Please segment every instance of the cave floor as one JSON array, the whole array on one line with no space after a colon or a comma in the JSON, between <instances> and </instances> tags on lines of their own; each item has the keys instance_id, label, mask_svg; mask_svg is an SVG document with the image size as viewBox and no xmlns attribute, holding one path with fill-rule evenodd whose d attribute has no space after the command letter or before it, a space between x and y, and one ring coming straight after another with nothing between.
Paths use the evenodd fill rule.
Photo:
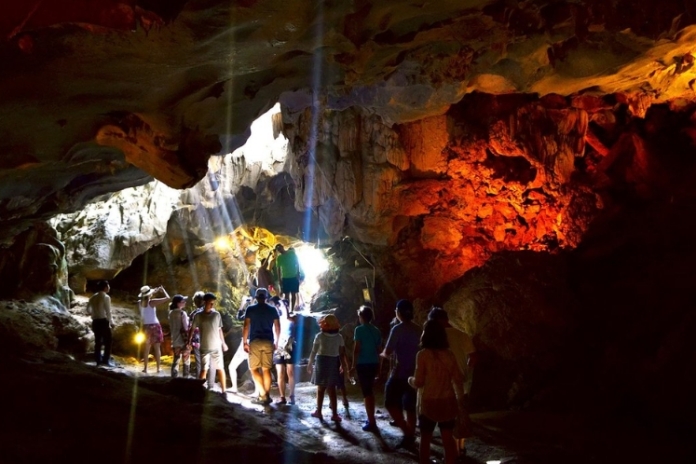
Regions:
<instances>
[{"instance_id":1,"label":"cave floor","mask_svg":"<svg viewBox=\"0 0 696 464\"><path fill-rule=\"evenodd\" d=\"M0 463L93 462L112 463L169 462L214 462L222 460L238 462L327 463L417 463L416 450L395 450L401 431L389 425L388 414L378 406L379 435L361 431L365 418L359 387L348 385L349 410L340 405L339 412L345 420L339 425L329 421L328 397L323 412L328 421L321 423L310 415L316 404L315 387L305 382L298 384L295 406L257 406L246 395L208 391L197 381L185 379L170 380L166 364L159 375L140 374L135 360L117 359L121 367L113 368L96 367L56 352L43 352L6 360L5 368L13 376L1 382L6 414L0 415ZM660 459L669 455L665 448L652 460L646 436L622 432L608 424L601 424L592 431L578 422L559 415L524 412L490 412L472 415L475 436L467 441L467 463L542 463L667 462ZM431 457L442 463L443 451L436 431ZM250 393L251 384L241 384L240 390Z\"/></svg>"}]
</instances>

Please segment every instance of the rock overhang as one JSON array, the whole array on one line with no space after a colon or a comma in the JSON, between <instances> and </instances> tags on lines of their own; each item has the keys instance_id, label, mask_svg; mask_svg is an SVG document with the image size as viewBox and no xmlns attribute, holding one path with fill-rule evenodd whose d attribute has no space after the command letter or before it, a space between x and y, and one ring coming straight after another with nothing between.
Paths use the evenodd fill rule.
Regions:
<instances>
[{"instance_id":1,"label":"rock overhang","mask_svg":"<svg viewBox=\"0 0 696 464\"><path fill-rule=\"evenodd\" d=\"M152 175L172 187L185 188L205 176L209 156L226 153L245 142L251 121L279 100L289 113L299 114L309 106L338 111L357 106L381 117L390 126L445 113L467 93L624 94L640 116L651 103L681 98L692 101L695 78L692 51L696 46L695 13L676 1L620 2L609 7L598 1L566 2L533 1L512 5L502 2L374 2L309 4L295 1L185 2L102 0L98 2L65 2L18 5L8 1L0 5L7 15L0 27L6 40L0 54L7 66L0 78L0 125L4 183L0 216L5 220L28 221L76 210L95 196L147 182Z\"/></svg>"}]
</instances>

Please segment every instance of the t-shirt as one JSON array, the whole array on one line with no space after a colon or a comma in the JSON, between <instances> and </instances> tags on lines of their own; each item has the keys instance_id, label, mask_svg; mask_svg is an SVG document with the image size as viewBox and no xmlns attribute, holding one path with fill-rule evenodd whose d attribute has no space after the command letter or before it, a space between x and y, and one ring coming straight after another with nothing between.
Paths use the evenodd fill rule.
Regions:
<instances>
[{"instance_id":1,"label":"t-shirt","mask_svg":"<svg viewBox=\"0 0 696 464\"><path fill-rule=\"evenodd\" d=\"M423 349L417 353L417 367L414 374L413 385L418 388L418 413L423 415L434 421L447 421L455 418L458 413L457 397L463 397L463 378L456 361L454 354L449 350L443 350Z\"/></svg>"},{"instance_id":2,"label":"t-shirt","mask_svg":"<svg viewBox=\"0 0 696 464\"><path fill-rule=\"evenodd\" d=\"M171 337L171 345L174 347L182 347L186 345L188 333L188 314L179 308L170 311L168 315Z\"/></svg>"},{"instance_id":3,"label":"t-shirt","mask_svg":"<svg viewBox=\"0 0 696 464\"><path fill-rule=\"evenodd\" d=\"M198 327L200 330L200 347L201 351L212 351L221 349L222 341L220 338L220 330L222 327L222 323L220 313L213 309L209 312L204 311L196 315L194 321L193 319L192 327Z\"/></svg>"},{"instance_id":4,"label":"t-shirt","mask_svg":"<svg viewBox=\"0 0 696 464\"><path fill-rule=\"evenodd\" d=\"M140 310L142 322L145 325L159 324L159 320L157 318L156 313L156 309L150 306L148 302L146 307L140 306Z\"/></svg>"},{"instance_id":5,"label":"t-shirt","mask_svg":"<svg viewBox=\"0 0 696 464\"><path fill-rule=\"evenodd\" d=\"M290 249L285 252L279 255L276 259L276 265L280 270L280 277L284 279L290 278L297 277L299 272L299 263L296 255L293 249Z\"/></svg>"},{"instance_id":6,"label":"t-shirt","mask_svg":"<svg viewBox=\"0 0 696 464\"><path fill-rule=\"evenodd\" d=\"M247 307L245 319L250 319L248 338L249 343L255 340L265 340L274 341L274 321L279 319L278 313L276 308L265 303L258 303L258 304Z\"/></svg>"},{"instance_id":7,"label":"t-shirt","mask_svg":"<svg viewBox=\"0 0 696 464\"><path fill-rule=\"evenodd\" d=\"M415 372L416 357L419 347L422 330L419 326L412 322L401 322L393 327L390 333L386 346L386 351L394 354L396 358L396 365L391 374L391 378L402 379L407 379Z\"/></svg>"},{"instance_id":8,"label":"t-shirt","mask_svg":"<svg viewBox=\"0 0 696 464\"><path fill-rule=\"evenodd\" d=\"M203 311L203 307L200 307L191 312L190 319L190 328L194 330L191 339L192 345L197 348L200 346L200 332L198 328L193 329L193 323L197 315Z\"/></svg>"},{"instance_id":9,"label":"t-shirt","mask_svg":"<svg viewBox=\"0 0 696 464\"><path fill-rule=\"evenodd\" d=\"M379 350L382 338L379 329L371 323L368 324L362 324L356 327L354 333L354 339L356 342L360 341L360 350L355 364L379 364Z\"/></svg>"},{"instance_id":10,"label":"t-shirt","mask_svg":"<svg viewBox=\"0 0 696 464\"><path fill-rule=\"evenodd\" d=\"M344 340L340 333L333 333L319 332L315 337L311 354L310 355L310 365L316 355L338 357L340 354L340 348L344 346Z\"/></svg>"},{"instance_id":11,"label":"t-shirt","mask_svg":"<svg viewBox=\"0 0 696 464\"><path fill-rule=\"evenodd\" d=\"M111 311L111 301L109 296L104 292L99 292L90 297L87 307L87 310L92 317L93 320L98 319L107 319L112 324Z\"/></svg>"}]
</instances>

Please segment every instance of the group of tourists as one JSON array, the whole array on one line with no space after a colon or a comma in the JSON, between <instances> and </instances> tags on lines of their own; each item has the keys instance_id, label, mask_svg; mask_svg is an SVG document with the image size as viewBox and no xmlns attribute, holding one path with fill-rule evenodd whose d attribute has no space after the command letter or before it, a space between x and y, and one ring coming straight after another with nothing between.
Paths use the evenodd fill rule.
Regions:
<instances>
[{"instance_id":1,"label":"group of tourists","mask_svg":"<svg viewBox=\"0 0 696 464\"><path fill-rule=\"evenodd\" d=\"M239 356L227 357L224 353L229 351L229 327L226 334L222 314L214 308L216 297L214 293L198 291L193 296L194 309L189 316L184 310L188 297L176 294L171 300L168 316L173 356L171 375L175 378L179 376L179 365L183 364L183 377L189 377L192 354L196 365L196 378L207 380L209 389L214 387L209 373L216 373L222 394L227 390L225 366L229 366L233 392L237 390L236 367L247 358L257 394L256 402L267 405L270 401L271 371L274 362L283 367L297 358L290 354L293 347L286 342L292 338L294 316L288 313L285 305L279 297L271 298L266 288L257 288L255 292L255 304L243 305L237 315L238 319L244 321L242 341L239 346L238 353L244 353ZM160 345L163 340L163 332L154 312L157 305L170 299L164 288L143 286L139 295L139 303L145 336L142 373L147 373L150 346L154 348L157 372L160 372ZM283 400L285 400L284 390L287 385L291 392L294 387L294 371L282 372L290 381L285 382L279 367L279 379L283 379ZM281 315L283 320L283 337L281 337ZM282 339L287 340L280 350L280 344ZM164 294L163 298L155 298L160 293ZM154 314L154 321L148 318ZM291 403L295 399L291 393Z\"/></svg>"},{"instance_id":2,"label":"group of tourists","mask_svg":"<svg viewBox=\"0 0 696 464\"><path fill-rule=\"evenodd\" d=\"M328 394L332 422L342 422L337 410L337 391L342 390L346 404L345 377L357 378L363 397L367 419L362 428L368 432L377 432L374 388L384 361L388 360L392 365L384 393L384 404L393 420L391 424L401 429L403 436L398 446L407 448L415 446L417 424L420 430L419 462L429 462L430 445L435 427L439 427L445 452L445 463L453 463L464 451L464 441L469 432L465 387L474 346L469 336L450 326L447 312L439 307L432 307L423 328L413 322L414 310L410 300L398 300L388 340L384 344L381 332L373 323L375 313L369 305L360 306L357 313L359 324L353 334L354 345L350 367L338 318L331 313L319 319L319 332L314 339L307 369L317 390L317 406L312 416L322 421L324 396ZM237 391L236 369L243 360L247 359L255 386L254 403L266 405L271 404L272 367L276 365L280 404L295 404L295 370L301 355L295 345L297 323L292 301L271 295L266 287L256 287L252 297L244 298L237 315L238 320L243 321L242 340L234 356L227 355L232 323L225 328L221 314L214 308L216 297L213 293L196 292L193 297L194 309L189 316L185 310L188 297L176 294L172 299L164 288L143 286L138 296L145 342L142 372L147 372L150 348L154 349L156 368L160 373L160 345L163 341L163 332L155 311L157 305L171 300L168 315L173 354L171 377L179 377L179 364L183 364L183 377L190 376L190 355L194 356L197 379L208 379L208 387L213 388L208 371L216 371L222 394L226 391L225 365L229 366L233 392ZM98 282L98 291L88 302L88 312L92 315L95 338L95 357L97 364L110 363L111 317L108 282ZM281 277L281 291L291 298L296 283Z\"/></svg>"},{"instance_id":3,"label":"group of tourists","mask_svg":"<svg viewBox=\"0 0 696 464\"><path fill-rule=\"evenodd\" d=\"M410 300L399 300L396 306L395 318L387 340L383 345L381 331L373 324L374 312L369 305L360 306L357 314L360 324L354 329L352 361L349 367L339 322L335 315L327 315L319 320L320 331L315 337L307 369L312 375L312 383L317 386L317 408L311 415L321 420L324 395L328 393L332 421L339 422L343 419L337 413L337 389L344 389L345 374L350 372L351 378L356 377L362 392L367 419L362 429L369 432L378 432L375 416L375 396L374 389L384 359L394 362L385 386L384 397L385 406L393 420L391 424L401 429L404 434L398 447L409 448L415 445L417 424L420 430L419 456L422 463L430 462L430 446L435 426L439 427L445 452L445 463L452 463L465 452L464 442L469 433L469 417L467 413L465 388L470 360L475 349L469 336L450 325L447 312L438 306L429 311L427 322L421 327L413 322L414 310Z\"/></svg>"}]
</instances>

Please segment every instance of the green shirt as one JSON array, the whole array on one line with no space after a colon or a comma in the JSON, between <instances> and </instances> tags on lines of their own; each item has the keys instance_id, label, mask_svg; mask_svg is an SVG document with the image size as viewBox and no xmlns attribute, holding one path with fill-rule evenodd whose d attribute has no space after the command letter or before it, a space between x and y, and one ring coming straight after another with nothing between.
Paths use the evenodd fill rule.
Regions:
<instances>
[{"instance_id":1,"label":"green shirt","mask_svg":"<svg viewBox=\"0 0 696 464\"><path fill-rule=\"evenodd\" d=\"M296 277L298 276L299 268L299 263L296 255L293 249L291 249L280 255L276 258L276 266L280 271L279 277L284 279Z\"/></svg>"}]
</instances>

